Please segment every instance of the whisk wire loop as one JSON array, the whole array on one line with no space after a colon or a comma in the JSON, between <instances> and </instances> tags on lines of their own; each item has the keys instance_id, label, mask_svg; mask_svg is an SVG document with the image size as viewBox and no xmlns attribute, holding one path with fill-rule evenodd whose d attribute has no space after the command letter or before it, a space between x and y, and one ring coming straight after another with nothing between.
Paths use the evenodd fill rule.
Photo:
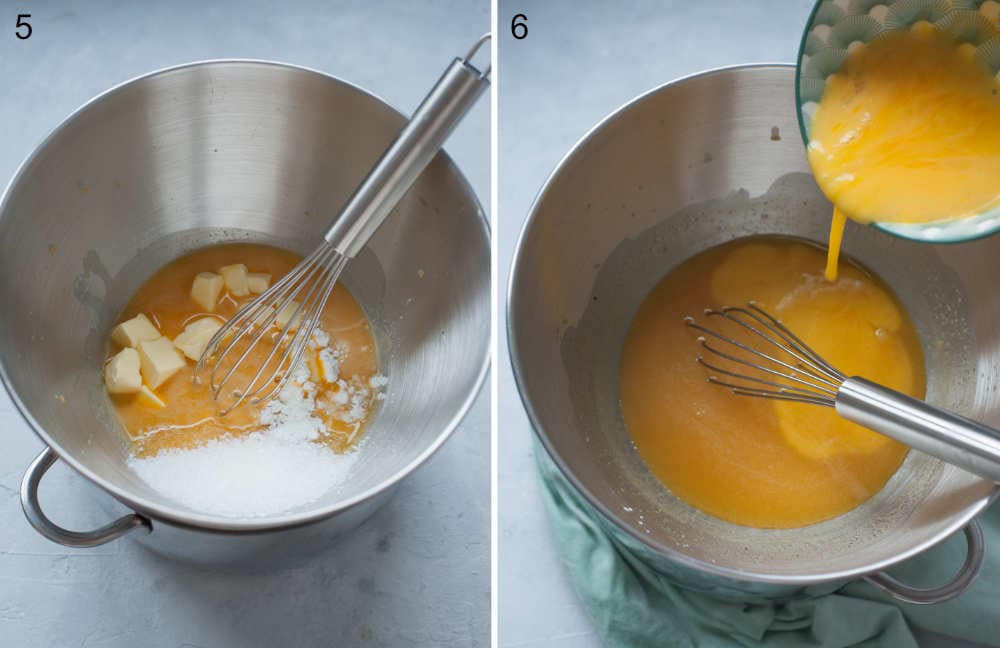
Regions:
<instances>
[{"instance_id":1,"label":"whisk wire loop","mask_svg":"<svg viewBox=\"0 0 1000 648\"><path fill-rule=\"evenodd\" d=\"M731 392L736 395L761 397L792 402L804 403L834 408L835 404L835 400L829 398L791 392L784 390L779 391L732 386L728 384L715 381L711 381L717 384L731 388Z\"/></svg>"},{"instance_id":2,"label":"whisk wire loop","mask_svg":"<svg viewBox=\"0 0 1000 648\"><path fill-rule=\"evenodd\" d=\"M809 389L814 390L831 397L836 397L836 391L810 382L791 374L786 374L761 365L757 365L751 362L726 353L709 345L703 339L702 346L709 352L747 367L761 371L771 375L798 383ZM746 375L714 365L707 361L700 355L697 360L700 364L713 371L752 382L771 386L791 391L805 391L795 386L755 376ZM719 384L724 384L714 377L710 377L708 381Z\"/></svg>"},{"instance_id":3,"label":"whisk wire loop","mask_svg":"<svg viewBox=\"0 0 1000 648\"><path fill-rule=\"evenodd\" d=\"M215 400L232 401L219 408L222 416L245 402L257 403L272 397L286 384L294 368L301 359L316 329L321 312L347 262L346 258L328 244L322 244L297 266L257 298L239 310L224 328L219 330L209 342L195 369L195 376L211 358L209 386ZM225 392L226 386L253 351L266 339L271 339L270 348L247 384L229 394ZM279 317L287 318L279 332L274 329ZM239 353L232 363L225 362L226 357Z\"/></svg>"},{"instance_id":4,"label":"whisk wire loop","mask_svg":"<svg viewBox=\"0 0 1000 648\"><path fill-rule=\"evenodd\" d=\"M696 360L716 375L710 375L708 381L731 390L734 394L829 406L834 406L840 385L847 378L774 317L755 304L751 303L744 307L726 307L719 309L705 309L704 316L724 318L768 344L766 351L698 323L693 317L685 318L686 324L700 333L699 341L707 355L737 365L732 370L699 356ZM736 380L720 379L717 375L727 376Z\"/></svg>"},{"instance_id":5,"label":"whisk wire loop","mask_svg":"<svg viewBox=\"0 0 1000 648\"><path fill-rule=\"evenodd\" d=\"M274 375L280 380L288 374L290 368L284 364L296 340L302 336L298 329L302 323L302 310L310 301L318 286L317 278L322 281L323 273L327 268L326 261L330 254L323 254L310 266L300 282L296 283L294 288L275 309L275 316L286 311L303 289L308 288L308 292L288 315L287 319L265 359L259 366L245 391L245 396L254 399L259 392L267 386L267 382L257 387L264 370L269 367L279 349L285 349L276 366L277 370ZM286 344L281 344L293 330L293 338ZM258 340L267 333L261 332L258 336ZM247 348L243 354L248 354L252 348ZM327 250L331 254L336 254L331 250ZM245 358L241 357L240 362Z\"/></svg>"},{"instance_id":6,"label":"whisk wire loop","mask_svg":"<svg viewBox=\"0 0 1000 648\"><path fill-rule=\"evenodd\" d=\"M239 365L245 360L259 341L257 336L245 347L239 358L233 363L220 381L216 382L216 374L229 352L235 350L239 341L254 330L254 324L260 324L262 331L269 330L277 319L278 315L297 295L303 284L294 281L306 271L315 271L316 253L307 258L302 269L293 271L274 286L268 289L261 297L237 312L231 321L230 331L234 331L232 340L218 354L210 375L210 385L215 395L221 390L221 386L231 378ZM269 307L271 312L264 322L258 322L259 315L267 312ZM254 380L242 393L243 397L253 391ZM218 349L210 343L208 348L214 352ZM224 335L224 331L220 330L216 335ZM264 364L272 358L270 354ZM284 329L279 339L284 337ZM279 306L273 305L280 300ZM255 379L259 379L259 372Z\"/></svg>"},{"instance_id":7,"label":"whisk wire loop","mask_svg":"<svg viewBox=\"0 0 1000 648\"><path fill-rule=\"evenodd\" d=\"M835 388L840 382L834 373L836 369L824 367L826 363L810 348L773 317L752 304L746 308L738 307L725 307L719 310L707 309L706 316L721 316L751 332L775 348L798 361L798 365L792 366L782 362L784 366L794 371L800 371ZM750 318L779 338L777 340L755 326L736 316L737 314ZM779 362L769 357L772 361Z\"/></svg>"},{"instance_id":8,"label":"whisk wire loop","mask_svg":"<svg viewBox=\"0 0 1000 648\"><path fill-rule=\"evenodd\" d=\"M727 312L742 311L782 338L789 346L808 358L816 369L820 370L838 385L846 379L845 375L827 361L778 320L751 301L746 308L734 307L726 307Z\"/></svg>"},{"instance_id":9,"label":"whisk wire loop","mask_svg":"<svg viewBox=\"0 0 1000 648\"><path fill-rule=\"evenodd\" d=\"M297 267L265 291L260 297L241 308L209 341L204 352L196 364L195 373L196 378L210 357L215 360L210 376L210 385L215 389L215 374L221 361L235 348L235 344L252 330L246 322L257 324L263 328L269 328L277 318L278 311L271 307L272 302L284 295L288 287L295 282L302 271L301 267ZM322 245L302 261L302 267L312 264L323 249ZM232 336L227 345L220 350L221 344L228 336ZM260 317L269 311L270 316L266 318ZM223 382L229 378L228 374L224 377Z\"/></svg>"},{"instance_id":10,"label":"whisk wire loop","mask_svg":"<svg viewBox=\"0 0 1000 648\"><path fill-rule=\"evenodd\" d=\"M270 399L280 391L288 381L291 375L291 369L297 366L301 360L319 323L320 315L346 263L346 257L334 252L334 257L303 303L296 310L286 327L294 323L299 311L306 303L310 305L304 317L299 321L301 329L296 332L277 365L288 368L279 372L271 388L262 395L258 394L268 383L264 384L252 394L254 401L258 402ZM320 289L319 299L312 300L312 294L316 288ZM283 330L282 340L285 334Z\"/></svg>"},{"instance_id":11,"label":"whisk wire loop","mask_svg":"<svg viewBox=\"0 0 1000 648\"><path fill-rule=\"evenodd\" d=\"M803 373L809 378L834 387L836 385L798 366L783 361L769 354L695 323L689 323L690 326L706 334L762 359L773 363L788 370L792 374L787 374L764 365L756 364L746 359L735 356L710 345L705 338L701 338L701 345L708 351L713 354L736 363L773 375L785 378L811 387L815 387L813 383L797 376Z\"/></svg>"},{"instance_id":12,"label":"whisk wire loop","mask_svg":"<svg viewBox=\"0 0 1000 648\"><path fill-rule=\"evenodd\" d=\"M230 379L275 322L278 316L298 294L304 284L290 282L274 291L270 296L266 292L260 300L261 304L269 303L274 312L267 318L266 325L259 329L236 361L228 369L220 381L216 382L216 373L223 365L223 361L230 351L237 348L237 342L246 335L254 331L255 320L248 317L241 317L242 311L238 312L232 327L236 332L233 338L218 356L210 374L210 385L216 399L224 386ZM255 391L255 387L261 376L265 367L269 365L279 345L275 344L249 383L245 388L234 393L238 400L232 407L236 407ZM309 281L316 268L315 259L305 267L305 281ZM283 340L288 331L287 322L279 335L275 337L276 341ZM294 320L289 317L289 323Z\"/></svg>"}]
</instances>

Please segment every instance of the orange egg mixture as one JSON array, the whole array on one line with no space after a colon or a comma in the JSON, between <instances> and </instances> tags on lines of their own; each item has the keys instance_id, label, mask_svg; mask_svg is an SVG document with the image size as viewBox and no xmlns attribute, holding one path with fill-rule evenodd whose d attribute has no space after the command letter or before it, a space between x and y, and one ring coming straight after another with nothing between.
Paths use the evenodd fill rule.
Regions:
<instances>
[{"instance_id":1,"label":"orange egg mixture","mask_svg":"<svg viewBox=\"0 0 1000 648\"><path fill-rule=\"evenodd\" d=\"M825 252L817 246L782 237L751 237L706 250L673 269L643 301L626 336L621 369L621 403L624 419L637 450L649 468L674 494L698 509L730 522L761 528L791 528L815 523L847 512L879 491L900 465L908 449L904 445L839 418L831 408L734 395L727 389L707 382L707 370L694 360L701 352L697 332L682 324L685 316L700 316L705 308L757 302L847 375L859 375L919 398L923 396L925 381L922 348L911 321L890 290L872 275L851 264L842 264L839 278L833 283L824 279ZM759 347L748 331L723 329L727 335Z\"/></svg>"},{"instance_id":2,"label":"orange egg mixture","mask_svg":"<svg viewBox=\"0 0 1000 648\"><path fill-rule=\"evenodd\" d=\"M926 22L917 22L911 29L885 33L870 43L853 48L841 70L827 79L825 90L811 122L807 155L818 184L838 210L832 226L828 277L836 277L836 255L845 217L861 222L925 223L968 218L1000 206L1000 77L994 75L971 43L957 43ZM986 22L979 28L997 31Z\"/></svg>"},{"instance_id":3,"label":"orange egg mixture","mask_svg":"<svg viewBox=\"0 0 1000 648\"><path fill-rule=\"evenodd\" d=\"M141 394L111 394L115 409L131 439L136 456L152 456L167 448L192 448L208 440L260 430L263 426L259 421L261 406L245 404L220 418L207 386L192 383L194 360L185 359L185 366L153 391L164 404L159 406ZM236 298L223 288L213 312L207 312L192 299L192 283L199 272L213 272L231 264L244 264L251 272L269 274L275 282L294 267L302 257L293 253L267 246L252 244L229 244L200 250L169 263L146 282L128 304L119 321L125 321L143 313L166 338L175 341L188 324L200 318L213 317L223 322L256 294ZM306 360L319 390L318 401L328 405L315 413L325 421L327 433L322 440L335 452L345 452L359 437L362 426L373 410L377 399L376 390L365 391L362 415L347 413L350 403L336 405L336 393L342 389L367 388L378 371L376 348L370 325L363 311L346 288L338 282L321 315L319 327L329 335L331 346L336 343L348 351L339 358L339 381L324 382L315 350L306 353ZM259 365L248 361L242 365L233 379L235 384L247 384ZM123 346L112 341L109 347L109 359L121 350Z\"/></svg>"},{"instance_id":4,"label":"orange egg mixture","mask_svg":"<svg viewBox=\"0 0 1000 648\"><path fill-rule=\"evenodd\" d=\"M963 218L1000 205L1000 81L976 55L973 45L956 43L926 23L919 23L910 30L890 32L853 51L839 73L830 76L811 125L808 155L818 183L832 202L852 218L865 222L873 221L915 223Z\"/></svg>"}]
</instances>

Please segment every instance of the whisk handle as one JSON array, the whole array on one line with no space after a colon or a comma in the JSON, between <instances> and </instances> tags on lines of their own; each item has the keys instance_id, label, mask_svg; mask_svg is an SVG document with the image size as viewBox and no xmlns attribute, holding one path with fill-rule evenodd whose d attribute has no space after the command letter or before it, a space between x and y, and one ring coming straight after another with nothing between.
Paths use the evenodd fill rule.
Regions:
<instances>
[{"instance_id":1,"label":"whisk handle","mask_svg":"<svg viewBox=\"0 0 1000 648\"><path fill-rule=\"evenodd\" d=\"M959 415L936 408L922 401L861 378L851 377L843 382L836 397L835 408L841 417L895 439L909 446L992 481L1000 482L1000 431Z\"/></svg>"},{"instance_id":2,"label":"whisk handle","mask_svg":"<svg viewBox=\"0 0 1000 648\"><path fill-rule=\"evenodd\" d=\"M432 159L458 123L489 85L488 72L482 72L470 64L467 57L454 59L414 113L410 120L366 177L331 224L324 237L339 253L351 258L359 252Z\"/></svg>"}]
</instances>

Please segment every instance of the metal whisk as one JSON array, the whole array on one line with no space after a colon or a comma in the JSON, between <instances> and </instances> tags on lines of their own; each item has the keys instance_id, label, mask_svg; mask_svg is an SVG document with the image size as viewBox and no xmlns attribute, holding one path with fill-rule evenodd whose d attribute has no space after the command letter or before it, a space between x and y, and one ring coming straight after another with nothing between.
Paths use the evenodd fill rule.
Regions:
<instances>
[{"instance_id":1,"label":"metal whisk","mask_svg":"<svg viewBox=\"0 0 1000 648\"><path fill-rule=\"evenodd\" d=\"M414 113L411 118L330 225L320 246L266 291L242 308L212 336L195 368L195 381L207 366L212 396L218 403L221 416L245 402L259 403L279 393L300 361L312 338L324 306L345 266L364 246L436 153L457 124L489 85L490 66L481 71L468 62L490 38L488 32L478 40L464 57L454 59ZM247 384L237 385L232 382L244 362L257 362L257 369Z\"/></svg>"},{"instance_id":2,"label":"metal whisk","mask_svg":"<svg viewBox=\"0 0 1000 648\"><path fill-rule=\"evenodd\" d=\"M732 390L733 394L791 401L831 407L843 418L885 435L990 480L1000 481L1000 431L947 411L860 377L849 377L830 364L773 316L752 303L744 307L731 307L704 310L705 318L715 318L730 328L735 325L736 336L749 341L742 341L701 324L691 317L685 319L686 325L702 333L699 340L706 354L696 359L711 372L707 381Z\"/></svg>"}]
</instances>

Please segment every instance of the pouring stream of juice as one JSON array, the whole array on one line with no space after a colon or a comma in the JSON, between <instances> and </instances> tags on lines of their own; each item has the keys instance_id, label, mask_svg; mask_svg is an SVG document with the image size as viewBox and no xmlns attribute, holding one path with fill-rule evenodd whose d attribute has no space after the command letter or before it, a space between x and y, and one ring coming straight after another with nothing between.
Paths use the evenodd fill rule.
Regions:
<instances>
[{"instance_id":1,"label":"pouring stream of juice","mask_svg":"<svg viewBox=\"0 0 1000 648\"><path fill-rule=\"evenodd\" d=\"M829 239L827 259L824 276L827 281L832 283L836 281L838 276L838 266L839 254L842 243L843 235L846 223L846 216L840 209L835 207L833 211Z\"/></svg>"}]
</instances>

